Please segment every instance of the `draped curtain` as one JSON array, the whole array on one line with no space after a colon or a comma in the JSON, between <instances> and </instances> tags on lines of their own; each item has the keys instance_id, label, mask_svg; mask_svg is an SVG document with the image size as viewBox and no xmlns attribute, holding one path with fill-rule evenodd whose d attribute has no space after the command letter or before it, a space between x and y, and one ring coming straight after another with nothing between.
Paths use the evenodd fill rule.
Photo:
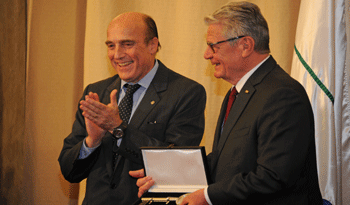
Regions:
<instances>
[{"instance_id":1,"label":"draped curtain","mask_svg":"<svg viewBox=\"0 0 350 205\"><path fill-rule=\"evenodd\" d=\"M26 4L25 0L1 0L0 3L0 204L19 204L21 195L19 191L24 181L23 172L24 168L23 163L23 152L24 146L23 135L25 131L24 127L25 123L25 99L26 57Z\"/></svg>"},{"instance_id":2,"label":"draped curtain","mask_svg":"<svg viewBox=\"0 0 350 205\"><path fill-rule=\"evenodd\" d=\"M349 67L346 66L347 45L348 41L346 37L347 29L349 25L349 19L347 10L349 7L349 1L345 0L316 0L314 1L302 0L300 6L299 15L296 33L295 48L295 52L292 63L291 76L300 82L305 88L311 102L314 114L315 122L316 150L317 163L320 185L322 196L333 204L350 204L350 198L349 191L350 185L348 180L350 173L350 105L349 89L350 77Z\"/></svg>"}]
</instances>

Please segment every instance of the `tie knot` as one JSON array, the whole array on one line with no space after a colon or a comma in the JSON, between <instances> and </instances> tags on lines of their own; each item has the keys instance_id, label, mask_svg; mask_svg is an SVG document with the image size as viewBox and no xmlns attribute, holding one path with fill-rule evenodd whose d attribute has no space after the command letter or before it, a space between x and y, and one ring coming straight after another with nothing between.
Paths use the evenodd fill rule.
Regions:
<instances>
[{"instance_id":1,"label":"tie knot","mask_svg":"<svg viewBox=\"0 0 350 205\"><path fill-rule=\"evenodd\" d=\"M238 93L235 87L233 87L230 94L230 97L235 97Z\"/></svg>"},{"instance_id":2,"label":"tie knot","mask_svg":"<svg viewBox=\"0 0 350 205\"><path fill-rule=\"evenodd\" d=\"M130 84L125 84L124 86L127 88L126 93L126 95L133 95L141 86L142 85L136 84L132 85Z\"/></svg>"},{"instance_id":3,"label":"tie knot","mask_svg":"<svg viewBox=\"0 0 350 205\"><path fill-rule=\"evenodd\" d=\"M235 100L236 96L238 93L235 87L233 87L231 91L229 96L227 105L226 110L224 121L224 125L226 121L230 112L232 105Z\"/></svg>"}]
</instances>

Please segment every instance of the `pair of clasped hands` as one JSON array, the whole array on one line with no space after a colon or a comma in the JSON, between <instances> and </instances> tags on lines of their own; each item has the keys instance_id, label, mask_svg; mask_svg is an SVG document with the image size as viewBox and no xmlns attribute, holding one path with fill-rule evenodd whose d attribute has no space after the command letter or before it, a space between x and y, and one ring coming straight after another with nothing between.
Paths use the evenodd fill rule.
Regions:
<instances>
[{"instance_id":1,"label":"pair of clasped hands","mask_svg":"<svg viewBox=\"0 0 350 205\"><path fill-rule=\"evenodd\" d=\"M102 138L106 133L108 131L112 133L113 128L118 127L122 122L122 121L119 115L119 111L116 97L117 91L115 88L110 94L111 102L107 105L101 103L99 97L96 93L90 92L85 96L85 100L80 100L80 108L83 112L82 113L85 119L86 127L88 135L85 142L87 146L91 148L98 146L101 142Z\"/></svg>"},{"instance_id":2,"label":"pair of clasped hands","mask_svg":"<svg viewBox=\"0 0 350 205\"><path fill-rule=\"evenodd\" d=\"M96 93L90 92L85 96L85 100L80 100L80 108L85 119L86 127L88 134L85 142L88 147L94 147L98 146L101 142L102 138L106 133L107 131L112 132L113 128L119 126L122 122L122 121L119 115L119 111L117 102L116 97L117 91L115 88L110 95L111 102L107 105L101 103L99 97ZM130 176L138 179L136 184L139 188L138 196L139 198L153 186L155 182L150 176L145 177L144 171L142 168L141 170L131 171L129 172ZM186 196L179 205L206 205L208 204L205 199L203 189L197 191Z\"/></svg>"}]
</instances>

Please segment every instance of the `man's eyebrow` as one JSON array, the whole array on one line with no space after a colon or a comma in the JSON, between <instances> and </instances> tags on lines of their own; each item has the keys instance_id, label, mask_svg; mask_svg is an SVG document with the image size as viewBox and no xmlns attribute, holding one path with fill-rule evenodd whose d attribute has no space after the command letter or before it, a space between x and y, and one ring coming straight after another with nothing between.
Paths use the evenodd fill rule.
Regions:
<instances>
[{"instance_id":1,"label":"man's eyebrow","mask_svg":"<svg viewBox=\"0 0 350 205\"><path fill-rule=\"evenodd\" d=\"M136 41L132 40L121 40L117 42L120 44L127 43L133 43ZM106 43L105 44L109 45L107 44L113 44L113 42L108 40L104 42Z\"/></svg>"},{"instance_id":2,"label":"man's eyebrow","mask_svg":"<svg viewBox=\"0 0 350 205\"><path fill-rule=\"evenodd\" d=\"M130 40L126 39L128 40L122 40L118 43L124 44L122 43L134 43L136 41L134 40Z\"/></svg>"}]
</instances>

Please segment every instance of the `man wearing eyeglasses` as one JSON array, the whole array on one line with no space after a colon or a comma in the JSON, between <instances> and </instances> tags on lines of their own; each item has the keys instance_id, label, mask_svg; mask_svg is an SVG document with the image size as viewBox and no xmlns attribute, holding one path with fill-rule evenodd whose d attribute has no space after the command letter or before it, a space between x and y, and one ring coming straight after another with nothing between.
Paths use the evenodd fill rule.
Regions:
<instances>
[{"instance_id":1,"label":"man wearing eyeglasses","mask_svg":"<svg viewBox=\"0 0 350 205\"><path fill-rule=\"evenodd\" d=\"M212 15L205 18L205 22L208 24L207 39L208 46L203 57L211 62L215 67L214 77L223 79L233 85L228 92L223 102L217 124L212 152L207 156L212 183L205 189L201 189L187 196L180 205L195 205L212 204L226 205L241 204L262 204L277 205L300 204L304 205L313 204L321 205L322 201L318 181L316 163L314 125L312 109L307 95L303 87L283 70L269 53L269 35L267 23L256 5L244 2L226 4ZM138 179L139 197L155 183L150 177ZM143 175L142 171L130 172L134 176Z\"/></svg>"}]
</instances>

